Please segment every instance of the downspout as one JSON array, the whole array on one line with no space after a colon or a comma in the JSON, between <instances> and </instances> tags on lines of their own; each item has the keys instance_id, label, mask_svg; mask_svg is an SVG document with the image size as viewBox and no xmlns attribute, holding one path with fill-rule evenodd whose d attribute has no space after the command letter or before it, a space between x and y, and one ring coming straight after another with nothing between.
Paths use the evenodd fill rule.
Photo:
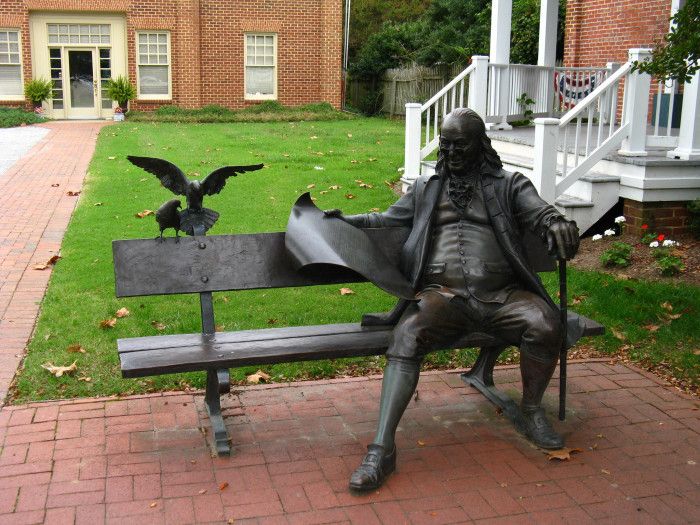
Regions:
<instances>
[{"instance_id":1,"label":"downspout","mask_svg":"<svg viewBox=\"0 0 700 525\"><path fill-rule=\"evenodd\" d=\"M348 71L349 49L350 16L351 0L345 0L344 38L342 72L343 76L342 97L342 102L341 106L344 111L346 108L346 97L348 81Z\"/></svg>"}]
</instances>

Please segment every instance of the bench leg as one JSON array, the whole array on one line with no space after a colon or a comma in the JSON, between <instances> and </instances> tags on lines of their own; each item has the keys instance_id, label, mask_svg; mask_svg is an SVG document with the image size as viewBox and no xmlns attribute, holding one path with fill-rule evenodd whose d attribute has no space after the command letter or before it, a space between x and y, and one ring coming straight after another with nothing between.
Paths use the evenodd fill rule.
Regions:
<instances>
[{"instance_id":1,"label":"bench leg","mask_svg":"<svg viewBox=\"0 0 700 525\"><path fill-rule=\"evenodd\" d=\"M501 409L503 413L515 426L518 430L522 432L524 427L521 412L519 406L507 395L495 387L493 379L493 369L499 356L508 346L494 346L492 347L482 347L479 355L474 365L468 372L461 374L461 379L466 383L480 391L484 396Z\"/></svg>"},{"instance_id":2,"label":"bench leg","mask_svg":"<svg viewBox=\"0 0 700 525\"><path fill-rule=\"evenodd\" d=\"M230 378L228 369L209 369L207 372L207 383L205 397L205 402L211 424L215 450L217 454L226 456L230 455L230 441L228 433L226 429L221 410L220 395L230 391Z\"/></svg>"}]
</instances>

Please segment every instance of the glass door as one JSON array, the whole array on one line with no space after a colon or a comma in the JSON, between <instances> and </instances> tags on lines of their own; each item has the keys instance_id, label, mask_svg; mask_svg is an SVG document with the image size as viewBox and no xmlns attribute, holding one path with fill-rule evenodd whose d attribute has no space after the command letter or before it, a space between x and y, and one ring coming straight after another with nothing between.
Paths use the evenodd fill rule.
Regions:
<instances>
[{"instance_id":1,"label":"glass door","mask_svg":"<svg viewBox=\"0 0 700 525\"><path fill-rule=\"evenodd\" d=\"M99 98L99 91L96 70L96 64L95 49L66 49L68 66L67 85L65 96L66 114L67 118L98 118L99 114L98 102Z\"/></svg>"}]
</instances>

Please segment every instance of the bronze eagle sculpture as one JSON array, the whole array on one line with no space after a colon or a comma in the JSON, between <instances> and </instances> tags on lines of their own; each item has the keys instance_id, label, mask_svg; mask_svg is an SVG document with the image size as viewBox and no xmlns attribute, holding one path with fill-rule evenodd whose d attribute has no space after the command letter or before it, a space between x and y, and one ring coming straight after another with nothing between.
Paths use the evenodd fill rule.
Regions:
<instances>
[{"instance_id":1,"label":"bronze eagle sculpture","mask_svg":"<svg viewBox=\"0 0 700 525\"><path fill-rule=\"evenodd\" d=\"M263 164L221 167L212 172L202 180L189 180L183 172L174 164L163 159L128 155L127 159L133 164L158 177L162 185L177 195L185 195L187 204L187 208L179 212L180 225L179 229L189 235L201 235L211 228L218 219L219 214L215 211L202 206L204 196L218 194L224 187L228 178L245 172L258 170L263 168Z\"/></svg>"}]
</instances>

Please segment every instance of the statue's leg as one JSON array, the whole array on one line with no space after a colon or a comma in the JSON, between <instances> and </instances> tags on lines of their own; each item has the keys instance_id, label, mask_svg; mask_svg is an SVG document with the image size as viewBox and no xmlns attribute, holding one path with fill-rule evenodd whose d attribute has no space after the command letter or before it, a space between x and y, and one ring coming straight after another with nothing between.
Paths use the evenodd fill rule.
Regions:
<instances>
[{"instance_id":1,"label":"statue's leg","mask_svg":"<svg viewBox=\"0 0 700 525\"><path fill-rule=\"evenodd\" d=\"M505 341L520 347L520 365L523 388L521 411L523 416L524 432L531 441L542 448L557 449L563 446L563 438L555 432L541 407L542 398L556 367L558 354L561 345L562 331L558 315L543 299L530 292L519 290L511 294L506 303L493 317L489 331L496 334Z\"/></svg>"},{"instance_id":2,"label":"statue's leg","mask_svg":"<svg viewBox=\"0 0 700 525\"><path fill-rule=\"evenodd\" d=\"M373 443L368 446L368 452L361 464L351 475L349 486L352 490L364 491L376 489L395 468L396 462L395 434L401 419L415 391L418 381L422 356L446 337L458 337L464 325L457 309L450 305L450 300L437 293L425 294L419 303L413 303L406 309L394 331L391 344L387 352L387 362L382 383L377 432Z\"/></svg>"}]
</instances>

